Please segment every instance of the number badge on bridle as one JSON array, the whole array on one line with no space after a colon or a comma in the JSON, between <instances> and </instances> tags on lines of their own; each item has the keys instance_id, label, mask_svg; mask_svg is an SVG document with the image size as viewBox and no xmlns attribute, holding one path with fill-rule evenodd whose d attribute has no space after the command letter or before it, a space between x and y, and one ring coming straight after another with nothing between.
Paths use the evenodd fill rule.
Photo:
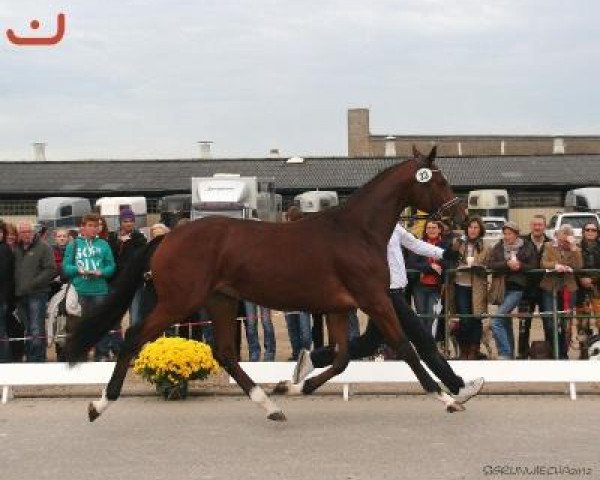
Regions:
<instances>
[{"instance_id":1,"label":"number badge on bridle","mask_svg":"<svg viewBox=\"0 0 600 480\"><path fill-rule=\"evenodd\" d=\"M429 182L432 178L433 174L431 169L427 168L420 168L416 173L415 177L418 182L421 183L425 183Z\"/></svg>"}]
</instances>

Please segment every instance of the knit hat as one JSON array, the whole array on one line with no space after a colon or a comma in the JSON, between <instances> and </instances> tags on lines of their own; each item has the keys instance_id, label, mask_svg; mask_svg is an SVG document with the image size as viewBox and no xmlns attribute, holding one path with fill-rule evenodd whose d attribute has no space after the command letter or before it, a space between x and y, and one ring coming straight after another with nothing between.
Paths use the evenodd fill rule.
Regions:
<instances>
[{"instance_id":1,"label":"knit hat","mask_svg":"<svg viewBox=\"0 0 600 480\"><path fill-rule=\"evenodd\" d=\"M504 229L509 229L513 231L518 235L521 232L517 223L513 221L506 221L502 227L502 231L506 230Z\"/></svg>"},{"instance_id":2,"label":"knit hat","mask_svg":"<svg viewBox=\"0 0 600 480\"><path fill-rule=\"evenodd\" d=\"M124 208L126 209L121 210L119 216L120 221L127 220L135 221L135 215L133 211L129 208Z\"/></svg>"}]
</instances>

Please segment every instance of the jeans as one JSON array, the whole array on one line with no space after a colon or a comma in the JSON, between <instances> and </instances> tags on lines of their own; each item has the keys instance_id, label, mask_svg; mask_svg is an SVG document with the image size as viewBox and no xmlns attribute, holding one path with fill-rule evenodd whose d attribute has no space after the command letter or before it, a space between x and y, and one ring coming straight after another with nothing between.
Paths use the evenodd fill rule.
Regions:
<instances>
[{"instance_id":1,"label":"jeans","mask_svg":"<svg viewBox=\"0 0 600 480\"><path fill-rule=\"evenodd\" d=\"M512 325L512 318L501 318L494 316L491 321L492 332L496 343L499 357L506 359L512 359L514 352L514 337ZM502 304L498 307L497 314L509 314L519 305L524 293L522 290L507 290Z\"/></svg>"},{"instance_id":2,"label":"jeans","mask_svg":"<svg viewBox=\"0 0 600 480\"><path fill-rule=\"evenodd\" d=\"M482 332L482 321L480 317L465 317L460 315L469 315L473 314L472 301L472 287L455 284L455 300L456 312L459 317L459 327L456 335L459 345L464 346L468 345L475 346L479 346L481 342Z\"/></svg>"},{"instance_id":3,"label":"jeans","mask_svg":"<svg viewBox=\"0 0 600 480\"><path fill-rule=\"evenodd\" d=\"M309 312L291 312L285 313L285 318L292 351L292 356L293 360L297 360L300 350L303 349L310 350L312 341L311 326L311 320Z\"/></svg>"},{"instance_id":4,"label":"jeans","mask_svg":"<svg viewBox=\"0 0 600 480\"><path fill-rule=\"evenodd\" d=\"M522 314L533 314L537 305L540 311L543 311L542 301L543 291L537 285L526 290L518 310ZM528 358L530 345L529 345L532 317L519 317L519 324L518 347L518 358L523 359ZM551 344L552 342L552 332L547 331L547 324L543 323L545 339Z\"/></svg>"},{"instance_id":5,"label":"jeans","mask_svg":"<svg viewBox=\"0 0 600 480\"><path fill-rule=\"evenodd\" d=\"M47 347L45 335L45 318L48 300L48 293L36 293L22 297L18 301L18 315L25 328L25 337L32 337L26 341L25 350L26 362L46 362L46 353Z\"/></svg>"},{"instance_id":6,"label":"jeans","mask_svg":"<svg viewBox=\"0 0 600 480\"><path fill-rule=\"evenodd\" d=\"M203 342L209 345L213 350L215 347L214 332L214 328L212 323L209 318L208 311L204 308L202 308L199 313L200 327L202 335Z\"/></svg>"},{"instance_id":7,"label":"jeans","mask_svg":"<svg viewBox=\"0 0 600 480\"><path fill-rule=\"evenodd\" d=\"M397 318L409 341L413 344L419 355L434 375L454 394L458 393L459 389L465 385L462 378L456 375L446 360L439 352L430 331L426 330L423 324L406 302L403 292L399 289L394 289L389 292ZM367 327L364 333L350 341L349 352L351 359L360 359L373 355L384 341L383 336L370 318ZM311 352L311 359L314 367L324 367L332 364L335 354L335 346L329 346Z\"/></svg>"},{"instance_id":8,"label":"jeans","mask_svg":"<svg viewBox=\"0 0 600 480\"><path fill-rule=\"evenodd\" d=\"M9 341L8 328L8 304L0 302L0 363L6 363L11 361L11 357Z\"/></svg>"},{"instance_id":9,"label":"jeans","mask_svg":"<svg viewBox=\"0 0 600 480\"><path fill-rule=\"evenodd\" d=\"M137 288L134 294L130 307L129 311L130 317L130 326L136 325L142 321L144 317L144 312L145 308L143 304L144 300L144 285L142 282Z\"/></svg>"},{"instance_id":10,"label":"jeans","mask_svg":"<svg viewBox=\"0 0 600 480\"><path fill-rule=\"evenodd\" d=\"M120 331L111 331L102 337L95 346L94 353L94 361L100 361L107 360L112 350L112 352L115 357L119 354L123 341L123 339ZM82 307L82 313L85 317L91 308L92 309L103 301L107 297L103 295L87 296L79 295L79 301Z\"/></svg>"},{"instance_id":11,"label":"jeans","mask_svg":"<svg viewBox=\"0 0 600 480\"><path fill-rule=\"evenodd\" d=\"M244 320L248 345L250 361L259 361L261 350L258 333L258 314L257 310L260 310L260 317L263 329L264 339L264 361L273 361L275 358L276 343L274 330L272 322L270 309L266 308L260 307L253 303L248 301L244 301L246 316Z\"/></svg>"},{"instance_id":12,"label":"jeans","mask_svg":"<svg viewBox=\"0 0 600 480\"><path fill-rule=\"evenodd\" d=\"M432 329L434 321L433 312L434 307L440 298L440 294L438 288L436 287L425 286L420 284L416 284L413 291L415 308L416 312L421 315L429 315L429 317L421 318L421 320L426 328L434 334Z\"/></svg>"},{"instance_id":13,"label":"jeans","mask_svg":"<svg viewBox=\"0 0 600 480\"><path fill-rule=\"evenodd\" d=\"M568 321L566 316L558 314L558 339L559 349L558 358L567 359L567 355L568 347L566 343L566 334ZM554 322L551 314L545 314L542 318L546 340L551 346L553 354L553 358L557 358L554 349ZM552 312L554 307L553 302L554 297L552 292L544 291L542 295L542 310L545 312ZM576 295L571 293L570 301L570 305L564 305L562 293L560 291L557 295L557 310L566 310L570 308L574 308L576 301Z\"/></svg>"}]
</instances>

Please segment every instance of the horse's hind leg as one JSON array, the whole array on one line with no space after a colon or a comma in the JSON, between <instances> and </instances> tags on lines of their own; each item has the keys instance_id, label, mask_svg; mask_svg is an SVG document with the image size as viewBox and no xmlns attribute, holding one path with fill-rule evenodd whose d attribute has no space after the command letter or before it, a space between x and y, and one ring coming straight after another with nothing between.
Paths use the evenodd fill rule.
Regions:
<instances>
[{"instance_id":1,"label":"horse's hind leg","mask_svg":"<svg viewBox=\"0 0 600 480\"><path fill-rule=\"evenodd\" d=\"M239 365L235 337L237 326L236 321L238 303L237 299L218 293L214 293L208 298L207 308L214 325L216 349L215 358L225 370L237 383L250 398L254 402L262 406L267 412L267 419L278 421L286 421L285 416L280 408L269 398L261 387L256 385L253 381Z\"/></svg>"},{"instance_id":2,"label":"horse's hind leg","mask_svg":"<svg viewBox=\"0 0 600 480\"><path fill-rule=\"evenodd\" d=\"M144 321L129 328L126 333L123 344L118 356L115 368L107 386L100 400L91 402L88 407L88 412L89 420L93 421L101 415L108 407L111 401L115 401L119 398L124 380L131 362L144 344L157 338L168 326L181 320L174 316L172 312L163 309L160 302L156 307Z\"/></svg>"},{"instance_id":3,"label":"horse's hind leg","mask_svg":"<svg viewBox=\"0 0 600 480\"><path fill-rule=\"evenodd\" d=\"M305 394L310 394L332 378L341 373L345 370L350 360L348 338L348 312L345 313L335 313L327 314L326 319L328 331L336 347L332 363L330 367L319 374L297 384L294 384L289 381L283 381L278 384L272 393L281 394L287 393L292 395Z\"/></svg>"}]
</instances>

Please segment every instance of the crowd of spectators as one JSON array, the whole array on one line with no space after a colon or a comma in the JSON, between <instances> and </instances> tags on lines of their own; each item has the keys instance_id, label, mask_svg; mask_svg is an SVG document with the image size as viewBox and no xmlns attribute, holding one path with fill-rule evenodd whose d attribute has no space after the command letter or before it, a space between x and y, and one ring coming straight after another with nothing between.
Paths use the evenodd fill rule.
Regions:
<instances>
[{"instance_id":1,"label":"crowd of spectators","mask_svg":"<svg viewBox=\"0 0 600 480\"><path fill-rule=\"evenodd\" d=\"M537 354L547 357L572 358L571 352L578 349L583 359L586 341L598 330L592 314L600 314L600 275L573 271L584 269L600 269L600 249L598 225L591 223L584 225L582 241L576 242L570 225L563 225L552 240L545 235L546 219L536 214L530 221L530 231L522 236L517 223L507 221L502 228L502 238L494 246L485 241L485 226L479 217L468 218L462 233L453 232L443 222L430 220L425 223L422 240L443 250L454 244L458 259L446 260L405 252L409 283L403 291L431 335L439 341L445 337L444 311L451 318L449 336L455 340L457 358L465 360L528 358L532 353L532 343L537 345ZM147 239L135 226L134 211L121 210L119 230L109 233L104 219L98 214L85 215L78 231L58 229L53 232L52 247L45 240L45 232L36 232L29 222L20 222L16 225L0 221L0 362L20 361L43 362L47 357L46 311L49 298L59 293L67 282L77 292L83 315L109 293L111 280L126 268L133 255L146 244ZM274 361L276 353L276 339L271 310L247 301L240 301L239 314L238 346L244 331L250 361ZM323 346L322 316L299 310L283 312L291 349L289 360L296 360L301 351ZM201 310L182 326L171 327L166 333L197 339L214 345L213 329L206 310ZM136 292L129 311L130 325L140 322L156 304L152 276L148 271ZM122 343L121 330L119 325L96 345L93 358L98 361L114 359ZM532 319L541 318L544 335L543 341L530 342ZM349 334L352 339L360 334L358 315L355 309L349 315ZM149 240L170 232L164 224L154 224L149 231ZM302 212L295 206L287 211L287 222L302 219ZM558 352L554 351L554 309L558 310ZM66 324L67 335L79 318L70 315ZM61 343L57 342L56 357L62 359ZM262 346L259 333L259 323L262 327ZM174 229L190 220L183 219ZM582 315L574 320L573 311Z\"/></svg>"}]
</instances>

